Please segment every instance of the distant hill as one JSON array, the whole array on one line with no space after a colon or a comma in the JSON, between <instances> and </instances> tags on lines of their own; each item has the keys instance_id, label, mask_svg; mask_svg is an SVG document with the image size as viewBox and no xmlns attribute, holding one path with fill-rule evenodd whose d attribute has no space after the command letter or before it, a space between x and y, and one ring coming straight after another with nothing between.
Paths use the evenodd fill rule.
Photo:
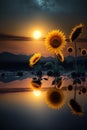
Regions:
<instances>
[{"instance_id":1,"label":"distant hill","mask_svg":"<svg viewBox=\"0 0 87 130\"><path fill-rule=\"evenodd\" d=\"M29 61L29 59L32 55L27 56L27 55L20 54L18 55L7 52L2 52L4 53L0 53L0 62L25 62ZM47 58L42 56L41 61L51 61L52 60L53 62L54 58L52 57L47 57Z\"/></svg>"},{"instance_id":2,"label":"distant hill","mask_svg":"<svg viewBox=\"0 0 87 130\"><path fill-rule=\"evenodd\" d=\"M21 54L18 55L6 52L2 52L4 53L0 53L0 69L12 69L10 68L14 69L12 68L19 69L31 69L29 66L29 60L31 56L32 55L27 55L29 56ZM61 62L58 60L59 63L57 64L60 65L67 69L73 69L75 64L74 65L75 61L74 63L75 59L75 57L71 56L67 56L67 58L66 56L64 62ZM55 61L54 57L43 57L43 55L38 63L38 67L39 65L42 66L42 70L44 68L44 64L46 64L48 62L52 62L54 65ZM87 67L87 56L85 57L79 56L78 58L77 56L77 61L78 65L83 65L83 63L86 69Z\"/></svg>"},{"instance_id":3,"label":"distant hill","mask_svg":"<svg viewBox=\"0 0 87 130\"><path fill-rule=\"evenodd\" d=\"M6 52L2 52L4 53L0 53L0 62L27 62L30 57L31 56L21 55L22 54L18 55Z\"/></svg>"},{"instance_id":4,"label":"distant hill","mask_svg":"<svg viewBox=\"0 0 87 130\"><path fill-rule=\"evenodd\" d=\"M4 53L0 53L0 62L28 62L30 57L33 55L27 55L29 56L21 54L18 55L7 52L2 52ZM51 57L43 57L42 55L40 62L45 62L49 61L54 62L55 58L54 60L54 57L49 56ZM66 58L65 56L65 61L70 62L72 62L75 58L72 56L67 56ZM87 60L87 55L86 57L80 56L76 58L78 59L76 60L84 60L82 59Z\"/></svg>"}]
</instances>

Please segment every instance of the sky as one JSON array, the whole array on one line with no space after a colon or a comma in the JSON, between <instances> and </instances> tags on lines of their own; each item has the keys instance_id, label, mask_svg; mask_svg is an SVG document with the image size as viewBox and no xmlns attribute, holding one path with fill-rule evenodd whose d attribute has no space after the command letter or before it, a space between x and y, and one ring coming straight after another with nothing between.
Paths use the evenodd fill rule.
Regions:
<instances>
[{"instance_id":1,"label":"sky","mask_svg":"<svg viewBox=\"0 0 87 130\"><path fill-rule=\"evenodd\" d=\"M80 36L86 38L87 36L87 1L85 0L84 1L80 0L37 0L0 0L0 34L12 35L17 36L32 37L33 35L34 30L40 30L42 34L42 37L45 37L49 31L53 30L54 29L59 29L62 31L63 31L67 38L68 38L72 28L80 23L82 23L85 25L83 34ZM40 51L42 50L42 54L45 55L50 55L44 48L45 48L44 43L44 41L38 41L38 42L40 45L37 44L37 41L32 41L32 43L28 41L27 43L23 41L21 42L15 41L15 40L8 42L10 41L1 41L0 39L0 52L7 51L13 53L20 54L20 53L28 55L29 54L34 52L34 51L36 47L36 51ZM86 48L86 43L84 43L84 44ZM31 51L29 50L33 50L33 52ZM42 45L42 49L41 48Z\"/></svg>"}]
</instances>

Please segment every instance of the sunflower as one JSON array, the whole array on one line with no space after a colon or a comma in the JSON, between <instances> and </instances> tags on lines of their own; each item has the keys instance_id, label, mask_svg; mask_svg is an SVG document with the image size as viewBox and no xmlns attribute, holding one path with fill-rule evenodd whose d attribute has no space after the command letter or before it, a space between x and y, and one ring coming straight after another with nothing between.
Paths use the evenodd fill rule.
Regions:
<instances>
[{"instance_id":1,"label":"sunflower","mask_svg":"<svg viewBox=\"0 0 87 130\"><path fill-rule=\"evenodd\" d=\"M71 91L73 90L73 85L68 85L68 90Z\"/></svg>"},{"instance_id":2,"label":"sunflower","mask_svg":"<svg viewBox=\"0 0 87 130\"><path fill-rule=\"evenodd\" d=\"M39 53L35 53L31 58L30 57L29 64L31 67L39 61L41 57L41 53L37 52Z\"/></svg>"},{"instance_id":3,"label":"sunflower","mask_svg":"<svg viewBox=\"0 0 87 130\"><path fill-rule=\"evenodd\" d=\"M86 56L87 54L87 50L86 49L82 49L81 51L81 55L84 56Z\"/></svg>"},{"instance_id":4,"label":"sunflower","mask_svg":"<svg viewBox=\"0 0 87 130\"><path fill-rule=\"evenodd\" d=\"M76 40L82 31L82 30L84 26L83 24L80 24L78 25L73 28L71 33L69 37L70 41L72 42Z\"/></svg>"},{"instance_id":5,"label":"sunflower","mask_svg":"<svg viewBox=\"0 0 87 130\"><path fill-rule=\"evenodd\" d=\"M50 107L54 109L58 109L62 108L65 102L65 96L62 90L61 89L49 88L48 92L47 90L46 98L46 102L48 105Z\"/></svg>"},{"instance_id":6,"label":"sunflower","mask_svg":"<svg viewBox=\"0 0 87 130\"><path fill-rule=\"evenodd\" d=\"M41 82L37 80L36 81L32 80L30 83L30 88L34 90L40 90L41 88Z\"/></svg>"},{"instance_id":7,"label":"sunflower","mask_svg":"<svg viewBox=\"0 0 87 130\"><path fill-rule=\"evenodd\" d=\"M64 62L64 56L62 52L60 51L57 53L56 54L57 58L62 62Z\"/></svg>"},{"instance_id":8,"label":"sunflower","mask_svg":"<svg viewBox=\"0 0 87 130\"><path fill-rule=\"evenodd\" d=\"M63 32L59 30L54 30L50 32L49 32L46 38L45 43L46 46L48 50L54 53L55 53L62 50L65 46L66 44L66 40L65 36Z\"/></svg>"},{"instance_id":9,"label":"sunflower","mask_svg":"<svg viewBox=\"0 0 87 130\"><path fill-rule=\"evenodd\" d=\"M62 78L56 85L57 90L58 89L61 89L63 84Z\"/></svg>"},{"instance_id":10,"label":"sunflower","mask_svg":"<svg viewBox=\"0 0 87 130\"><path fill-rule=\"evenodd\" d=\"M83 94L86 94L87 90L84 86L81 90Z\"/></svg>"},{"instance_id":11,"label":"sunflower","mask_svg":"<svg viewBox=\"0 0 87 130\"><path fill-rule=\"evenodd\" d=\"M73 50L73 46L72 48L71 46L67 48L67 50L69 53L73 52L74 48Z\"/></svg>"},{"instance_id":12,"label":"sunflower","mask_svg":"<svg viewBox=\"0 0 87 130\"><path fill-rule=\"evenodd\" d=\"M68 104L69 108L70 108L72 113L75 115L83 115L83 112L81 106L73 99L71 99Z\"/></svg>"}]
</instances>

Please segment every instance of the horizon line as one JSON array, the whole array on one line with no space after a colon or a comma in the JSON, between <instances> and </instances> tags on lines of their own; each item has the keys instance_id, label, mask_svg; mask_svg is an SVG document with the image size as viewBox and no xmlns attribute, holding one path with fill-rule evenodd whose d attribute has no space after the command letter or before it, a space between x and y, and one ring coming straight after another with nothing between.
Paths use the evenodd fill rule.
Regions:
<instances>
[{"instance_id":1,"label":"horizon line","mask_svg":"<svg viewBox=\"0 0 87 130\"><path fill-rule=\"evenodd\" d=\"M35 40L40 41L44 41L45 39L45 37L40 38L38 39L34 39L33 37L19 36L8 34L0 33L0 41L31 41ZM80 38L76 40L78 41L76 42L87 42L87 38ZM69 42L70 41L67 37L66 41Z\"/></svg>"}]
</instances>

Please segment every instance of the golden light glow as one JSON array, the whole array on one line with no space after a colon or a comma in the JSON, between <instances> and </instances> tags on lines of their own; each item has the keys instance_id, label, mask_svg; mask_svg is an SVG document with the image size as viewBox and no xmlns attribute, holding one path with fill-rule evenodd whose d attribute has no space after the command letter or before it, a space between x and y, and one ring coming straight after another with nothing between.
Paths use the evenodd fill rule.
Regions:
<instances>
[{"instance_id":1,"label":"golden light glow","mask_svg":"<svg viewBox=\"0 0 87 130\"><path fill-rule=\"evenodd\" d=\"M37 31L34 31L34 37L35 39L39 39L41 36L41 32L39 30L35 30Z\"/></svg>"},{"instance_id":2,"label":"golden light glow","mask_svg":"<svg viewBox=\"0 0 87 130\"><path fill-rule=\"evenodd\" d=\"M40 96L41 95L41 91L37 90L34 90L33 93L35 96Z\"/></svg>"}]
</instances>

